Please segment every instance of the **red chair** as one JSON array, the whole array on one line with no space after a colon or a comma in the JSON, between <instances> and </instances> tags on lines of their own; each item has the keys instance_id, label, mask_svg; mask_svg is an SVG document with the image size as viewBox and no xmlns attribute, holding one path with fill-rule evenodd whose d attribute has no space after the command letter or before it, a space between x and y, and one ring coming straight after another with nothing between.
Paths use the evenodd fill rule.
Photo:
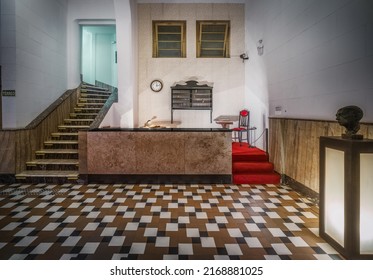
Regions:
<instances>
[{"instance_id":1,"label":"red chair","mask_svg":"<svg viewBox=\"0 0 373 280\"><path fill-rule=\"evenodd\" d=\"M249 129L250 119L250 113L248 110L244 109L242 110L241 110L239 114L238 127L233 128L232 130L234 134L233 140L234 138L234 140L238 139L241 147L242 144L241 144L243 140L246 140L249 146L250 146L249 139L249 133L250 127ZM246 139L243 139L243 133L246 133Z\"/></svg>"}]
</instances>

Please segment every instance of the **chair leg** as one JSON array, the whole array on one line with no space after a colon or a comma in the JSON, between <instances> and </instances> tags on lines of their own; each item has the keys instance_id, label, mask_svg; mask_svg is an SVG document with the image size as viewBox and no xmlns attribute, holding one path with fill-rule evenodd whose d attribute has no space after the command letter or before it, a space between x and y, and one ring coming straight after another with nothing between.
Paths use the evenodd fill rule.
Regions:
<instances>
[{"instance_id":1,"label":"chair leg","mask_svg":"<svg viewBox=\"0 0 373 280\"><path fill-rule=\"evenodd\" d=\"M240 146L242 145L242 132L240 131L239 130L238 135Z\"/></svg>"}]
</instances>

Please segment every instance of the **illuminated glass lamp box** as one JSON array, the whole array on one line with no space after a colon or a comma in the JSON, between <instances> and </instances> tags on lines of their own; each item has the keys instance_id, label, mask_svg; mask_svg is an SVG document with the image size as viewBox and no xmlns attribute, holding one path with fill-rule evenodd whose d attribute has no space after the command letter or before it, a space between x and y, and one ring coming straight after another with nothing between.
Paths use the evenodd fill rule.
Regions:
<instances>
[{"instance_id":1,"label":"illuminated glass lamp box","mask_svg":"<svg viewBox=\"0 0 373 280\"><path fill-rule=\"evenodd\" d=\"M346 127L346 133L339 137L320 137L320 226L320 236L323 238L347 259L373 259L373 139L363 139L362 135L355 134L359 128L358 124L350 126L338 119L338 112L337 119L340 124ZM354 127L358 129L352 129Z\"/></svg>"}]
</instances>

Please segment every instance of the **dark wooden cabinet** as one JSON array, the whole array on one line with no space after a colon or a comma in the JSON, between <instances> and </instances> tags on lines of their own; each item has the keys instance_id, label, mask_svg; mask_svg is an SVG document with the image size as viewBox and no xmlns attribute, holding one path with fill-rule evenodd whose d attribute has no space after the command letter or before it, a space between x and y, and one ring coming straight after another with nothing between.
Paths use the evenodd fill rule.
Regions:
<instances>
[{"instance_id":1,"label":"dark wooden cabinet","mask_svg":"<svg viewBox=\"0 0 373 280\"><path fill-rule=\"evenodd\" d=\"M173 116L174 110L210 110L210 122L212 122L213 98L213 87L206 84L199 85L197 81L190 80L183 84L177 84L171 87L171 123L173 123Z\"/></svg>"}]
</instances>

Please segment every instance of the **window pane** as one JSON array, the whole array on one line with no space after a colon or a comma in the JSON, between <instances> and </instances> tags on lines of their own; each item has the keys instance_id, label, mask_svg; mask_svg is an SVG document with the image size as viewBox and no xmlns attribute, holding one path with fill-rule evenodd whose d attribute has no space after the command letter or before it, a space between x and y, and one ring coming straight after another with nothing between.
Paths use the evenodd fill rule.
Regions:
<instances>
[{"instance_id":1,"label":"window pane","mask_svg":"<svg viewBox=\"0 0 373 280\"><path fill-rule=\"evenodd\" d=\"M201 50L201 57L224 57L224 51L222 50Z\"/></svg>"},{"instance_id":2,"label":"window pane","mask_svg":"<svg viewBox=\"0 0 373 280\"><path fill-rule=\"evenodd\" d=\"M181 34L159 34L158 37L158 41L181 41Z\"/></svg>"},{"instance_id":3,"label":"window pane","mask_svg":"<svg viewBox=\"0 0 373 280\"><path fill-rule=\"evenodd\" d=\"M159 42L158 47L160 50L167 49L175 49L180 50L181 48L181 43L179 42Z\"/></svg>"},{"instance_id":4,"label":"window pane","mask_svg":"<svg viewBox=\"0 0 373 280\"><path fill-rule=\"evenodd\" d=\"M186 48L185 37L186 21L153 21L153 57L185 57L185 50Z\"/></svg>"},{"instance_id":5,"label":"window pane","mask_svg":"<svg viewBox=\"0 0 373 280\"><path fill-rule=\"evenodd\" d=\"M217 40L224 41L225 37L225 33L202 33L202 38L200 39L205 40Z\"/></svg>"},{"instance_id":6,"label":"window pane","mask_svg":"<svg viewBox=\"0 0 373 280\"><path fill-rule=\"evenodd\" d=\"M181 33L181 26L177 25L167 25L165 26L158 26L158 32L161 33Z\"/></svg>"},{"instance_id":7,"label":"window pane","mask_svg":"<svg viewBox=\"0 0 373 280\"><path fill-rule=\"evenodd\" d=\"M230 21L197 21L197 57L229 57L229 42L230 40L229 35L229 31Z\"/></svg>"},{"instance_id":8,"label":"window pane","mask_svg":"<svg viewBox=\"0 0 373 280\"><path fill-rule=\"evenodd\" d=\"M181 57L181 51L179 50L159 50L158 55L158 57Z\"/></svg>"},{"instance_id":9,"label":"window pane","mask_svg":"<svg viewBox=\"0 0 373 280\"><path fill-rule=\"evenodd\" d=\"M201 48L204 49L223 49L224 47L224 42L211 42L203 41L201 44Z\"/></svg>"},{"instance_id":10,"label":"window pane","mask_svg":"<svg viewBox=\"0 0 373 280\"><path fill-rule=\"evenodd\" d=\"M202 32L223 32L224 34L226 27L226 25L203 25L202 28Z\"/></svg>"}]
</instances>

